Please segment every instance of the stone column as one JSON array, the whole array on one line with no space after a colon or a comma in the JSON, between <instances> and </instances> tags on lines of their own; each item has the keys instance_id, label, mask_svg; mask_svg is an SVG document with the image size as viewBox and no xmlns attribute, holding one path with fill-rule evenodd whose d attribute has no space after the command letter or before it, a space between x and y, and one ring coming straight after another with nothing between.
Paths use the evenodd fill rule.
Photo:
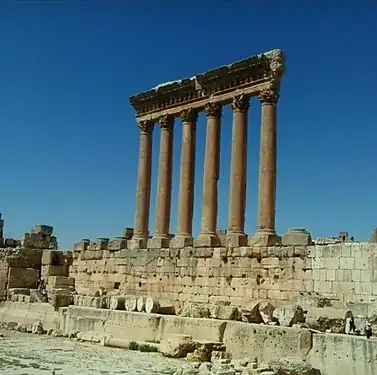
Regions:
<instances>
[{"instance_id":1,"label":"stone column","mask_svg":"<svg viewBox=\"0 0 377 375\"><path fill-rule=\"evenodd\" d=\"M277 138L276 121L276 109L279 96L278 90L271 88L265 90L260 93L259 97L262 107L262 122L260 144L259 186L258 205L257 231L250 242L252 245L273 246L280 242L281 238L276 235L275 228L275 211L276 189Z\"/></svg>"},{"instance_id":2,"label":"stone column","mask_svg":"<svg viewBox=\"0 0 377 375\"><path fill-rule=\"evenodd\" d=\"M133 247L138 248L144 248L147 246L148 234L150 202L151 178L151 164L152 142L153 129L154 125L153 122L143 121L138 123L138 126L140 130L140 139L139 154L138 171L137 188L134 233L132 240Z\"/></svg>"},{"instance_id":3,"label":"stone column","mask_svg":"<svg viewBox=\"0 0 377 375\"><path fill-rule=\"evenodd\" d=\"M189 109L181 111L180 116L182 120L182 142L181 155L180 178L179 193L177 234L170 244L171 247L180 248L193 245L192 228L194 196L195 164L195 149L196 127L196 123L198 115L196 110L192 109Z\"/></svg>"},{"instance_id":4,"label":"stone column","mask_svg":"<svg viewBox=\"0 0 377 375\"><path fill-rule=\"evenodd\" d=\"M173 143L173 132L174 118L171 116L165 115L160 117L159 121L160 129L160 142L159 165L158 173L157 196L157 200L155 218L155 234L148 247L157 248L168 247L170 242L169 230L170 224L171 202L172 176L172 165Z\"/></svg>"},{"instance_id":5,"label":"stone column","mask_svg":"<svg viewBox=\"0 0 377 375\"><path fill-rule=\"evenodd\" d=\"M231 162L230 182L229 205L228 221L227 244L233 247L245 246L247 243L247 238L244 232L245 221L246 199L247 171L247 123L249 103L249 98L243 95L238 95L234 97L232 105L233 117L232 151Z\"/></svg>"},{"instance_id":6,"label":"stone column","mask_svg":"<svg viewBox=\"0 0 377 375\"><path fill-rule=\"evenodd\" d=\"M220 148L221 112L221 106L215 103L208 103L205 107L205 111L207 115L207 132L206 137L205 160L203 183L203 194L201 228L201 235L194 241L194 245L198 247L211 246L219 245L219 239L216 232L218 205L218 190L217 188L219 176Z\"/></svg>"}]
</instances>

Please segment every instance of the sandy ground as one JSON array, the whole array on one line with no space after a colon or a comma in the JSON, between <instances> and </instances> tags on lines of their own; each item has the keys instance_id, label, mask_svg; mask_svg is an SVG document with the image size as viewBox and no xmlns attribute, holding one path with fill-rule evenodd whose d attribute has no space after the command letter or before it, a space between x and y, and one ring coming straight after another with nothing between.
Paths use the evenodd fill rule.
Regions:
<instances>
[{"instance_id":1,"label":"sandy ground","mask_svg":"<svg viewBox=\"0 0 377 375\"><path fill-rule=\"evenodd\" d=\"M132 375L170 375L182 366L182 362L165 358L157 353L146 353L103 347L98 344L91 344L47 336L40 336L11 331L0 331L0 335L4 333L5 337L0 337L0 375L7 375L74 375L78 374L93 375L127 374Z\"/></svg>"}]
</instances>

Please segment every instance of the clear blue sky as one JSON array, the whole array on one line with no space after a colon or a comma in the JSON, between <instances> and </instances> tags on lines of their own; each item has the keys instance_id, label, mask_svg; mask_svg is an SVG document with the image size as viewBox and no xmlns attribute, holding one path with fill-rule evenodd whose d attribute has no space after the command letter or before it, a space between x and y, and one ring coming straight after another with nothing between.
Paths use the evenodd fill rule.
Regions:
<instances>
[{"instance_id":1,"label":"clear blue sky","mask_svg":"<svg viewBox=\"0 0 377 375\"><path fill-rule=\"evenodd\" d=\"M120 1L2 1L0 5L0 100L1 147L0 208L6 222L5 235L18 237L38 223L54 225L61 248L68 248L81 238L120 236L124 227L133 226L138 152L138 133L133 110L128 103L129 96L163 82L190 76L271 49L282 48L287 56L287 70L282 87L278 121L278 155L277 230L281 235L290 227L307 227L314 237L336 235L338 231L347 230L358 239L367 240L376 223L377 177L373 168L377 155L376 94L377 72L376 68L377 2L372 0L294 1L148 0ZM259 148L260 105L253 99L249 122L248 187L246 231L252 235L256 225L257 175ZM221 149L221 174L219 184L219 227L226 228L227 223L231 121L231 111L226 107L223 118ZM194 222L195 234L199 232L205 131L204 115L198 123L195 217ZM177 121L175 135L172 220L171 232L176 228L181 131L181 124ZM154 222L159 134L155 130L150 228L153 232Z\"/></svg>"}]
</instances>

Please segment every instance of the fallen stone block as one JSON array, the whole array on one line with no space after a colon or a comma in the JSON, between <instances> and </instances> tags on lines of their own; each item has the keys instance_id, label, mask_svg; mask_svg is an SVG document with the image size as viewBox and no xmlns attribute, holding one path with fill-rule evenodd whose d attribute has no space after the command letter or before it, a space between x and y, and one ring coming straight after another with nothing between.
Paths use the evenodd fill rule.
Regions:
<instances>
[{"instance_id":1,"label":"fallen stone block","mask_svg":"<svg viewBox=\"0 0 377 375\"><path fill-rule=\"evenodd\" d=\"M126 299L125 303L125 307L126 311L131 312L136 311L137 309L137 297L133 296L128 296Z\"/></svg>"},{"instance_id":2,"label":"fallen stone block","mask_svg":"<svg viewBox=\"0 0 377 375\"><path fill-rule=\"evenodd\" d=\"M305 323L305 315L304 311L302 307L297 305L292 305L294 306L280 307L276 308L273 313L273 317L278 321L281 326L291 327L295 324Z\"/></svg>"},{"instance_id":3,"label":"fallen stone block","mask_svg":"<svg viewBox=\"0 0 377 375\"><path fill-rule=\"evenodd\" d=\"M260 303L258 307L258 310L261 316L262 320L264 324L269 324L274 321L273 313L275 309L275 308L271 303L267 302L262 302L264 303Z\"/></svg>"},{"instance_id":4,"label":"fallen stone block","mask_svg":"<svg viewBox=\"0 0 377 375\"><path fill-rule=\"evenodd\" d=\"M152 297L148 297L145 302L145 311L148 313L154 313L167 314L174 315L175 313L175 308L173 304L169 301L159 300L153 299Z\"/></svg>"},{"instance_id":5,"label":"fallen stone block","mask_svg":"<svg viewBox=\"0 0 377 375\"><path fill-rule=\"evenodd\" d=\"M207 307L196 304L190 303L185 303L182 310L180 314L182 317L203 318L209 318L211 315L210 311Z\"/></svg>"},{"instance_id":6,"label":"fallen stone block","mask_svg":"<svg viewBox=\"0 0 377 375\"><path fill-rule=\"evenodd\" d=\"M286 357L278 359L269 361L268 365L272 369L274 373L281 375L314 375L318 372L308 363L302 360L295 358L288 358Z\"/></svg>"},{"instance_id":7,"label":"fallen stone block","mask_svg":"<svg viewBox=\"0 0 377 375\"><path fill-rule=\"evenodd\" d=\"M126 297L122 296L110 296L110 300L109 305L110 310L125 310L125 307Z\"/></svg>"},{"instance_id":8,"label":"fallen stone block","mask_svg":"<svg viewBox=\"0 0 377 375\"><path fill-rule=\"evenodd\" d=\"M160 351L165 357L174 358L182 358L186 357L188 353L193 353L196 347L196 343L192 339L191 335L181 335L177 334L167 338L163 339L160 344Z\"/></svg>"},{"instance_id":9,"label":"fallen stone block","mask_svg":"<svg viewBox=\"0 0 377 375\"><path fill-rule=\"evenodd\" d=\"M219 305L215 305L210 307L210 310L211 318L215 319L228 320L240 320L242 319L242 315L240 310L236 307L232 306Z\"/></svg>"},{"instance_id":10,"label":"fallen stone block","mask_svg":"<svg viewBox=\"0 0 377 375\"><path fill-rule=\"evenodd\" d=\"M32 326L32 333L34 334L38 334L40 335L44 333L43 325L41 321L39 321L35 322Z\"/></svg>"}]
</instances>

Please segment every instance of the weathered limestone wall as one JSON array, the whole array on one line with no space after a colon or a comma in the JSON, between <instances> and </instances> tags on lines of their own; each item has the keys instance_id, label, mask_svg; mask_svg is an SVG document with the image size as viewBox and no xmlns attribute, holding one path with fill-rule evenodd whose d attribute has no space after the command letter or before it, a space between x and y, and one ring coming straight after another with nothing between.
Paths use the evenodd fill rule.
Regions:
<instances>
[{"instance_id":1,"label":"weathered limestone wall","mask_svg":"<svg viewBox=\"0 0 377 375\"><path fill-rule=\"evenodd\" d=\"M4 260L0 260L0 301L6 299L7 291L8 270L8 263Z\"/></svg>"},{"instance_id":2,"label":"weathered limestone wall","mask_svg":"<svg viewBox=\"0 0 377 375\"><path fill-rule=\"evenodd\" d=\"M187 318L154 314L138 313L72 306L61 308L58 313L48 304L41 303L27 304L7 301L0 304L0 322L16 322L27 326L41 320L45 329L60 329L67 334L78 330L98 336L102 335L137 341L159 341L170 337L175 334L183 334L190 335L196 340L223 342L233 359L249 357L256 358L261 362L281 358L300 358L306 360L315 368L320 370L322 375L375 375L377 371L377 339L367 339L363 337L332 334L316 334L304 329L252 324L230 321L222 321L210 319L203 319Z\"/></svg>"},{"instance_id":3,"label":"weathered limestone wall","mask_svg":"<svg viewBox=\"0 0 377 375\"><path fill-rule=\"evenodd\" d=\"M173 334L188 334L198 340L205 340L217 342L222 341L224 332L227 322L218 320L186 318L174 316L166 316L155 314L151 314L92 308L70 306L60 309L61 323L61 330L66 333L76 331L89 332L121 338L126 338L132 340L151 341L161 341L164 337L168 337Z\"/></svg>"},{"instance_id":4,"label":"weathered limestone wall","mask_svg":"<svg viewBox=\"0 0 377 375\"><path fill-rule=\"evenodd\" d=\"M42 253L43 250L18 247L16 248L4 248L0 249L0 300L6 299L8 289L17 288L35 288L40 274Z\"/></svg>"},{"instance_id":5,"label":"weathered limestone wall","mask_svg":"<svg viewBox=\"0 0 377 375\"><path fill-rule=\"evenodd\" d=\"M54 307L48 303L28 303L5 301L0 304L0 322L14 322L19 323L25 326L31 325L38 321L41 321L45 329L58 329L60 325L59 318L59 313L56 311L54 311Z\"/></svg>"},{"instance_id":6,"label":"weathered limestone wall","mask_svg":"<svg viewBox=\"0 0 377 375\"><path fill-rule=\"evenodd\" d=\"M366 339L365 337L351 336L336 334L313 334L313 347L307 358L308 362L315 368L320 369L322 375L373 375L377 374L377 363L376 359L377 353L377 339Z\"/></svg>"},{"instance_id":7,"label":"weathered limestone wall","mask_svg":"<svg viewBox=\"0 0 377 375\"><path fill-rule=\"evenodd\" d=\"M257 300L269 300L277 306L297 301L305 307L327 305L346 308L350 306L364 308L377 298L377 244L342 243L330 245L269 247L211 248L157 249L133 250L129 249L115 250L91 250L75 251L69 275L75 278L76 291L80 294L94 295L101 287L120 294L149 295L175 301L208 304L219 302L225 302L235 306L244 306Z\"/></svg>"}]
</instances>

